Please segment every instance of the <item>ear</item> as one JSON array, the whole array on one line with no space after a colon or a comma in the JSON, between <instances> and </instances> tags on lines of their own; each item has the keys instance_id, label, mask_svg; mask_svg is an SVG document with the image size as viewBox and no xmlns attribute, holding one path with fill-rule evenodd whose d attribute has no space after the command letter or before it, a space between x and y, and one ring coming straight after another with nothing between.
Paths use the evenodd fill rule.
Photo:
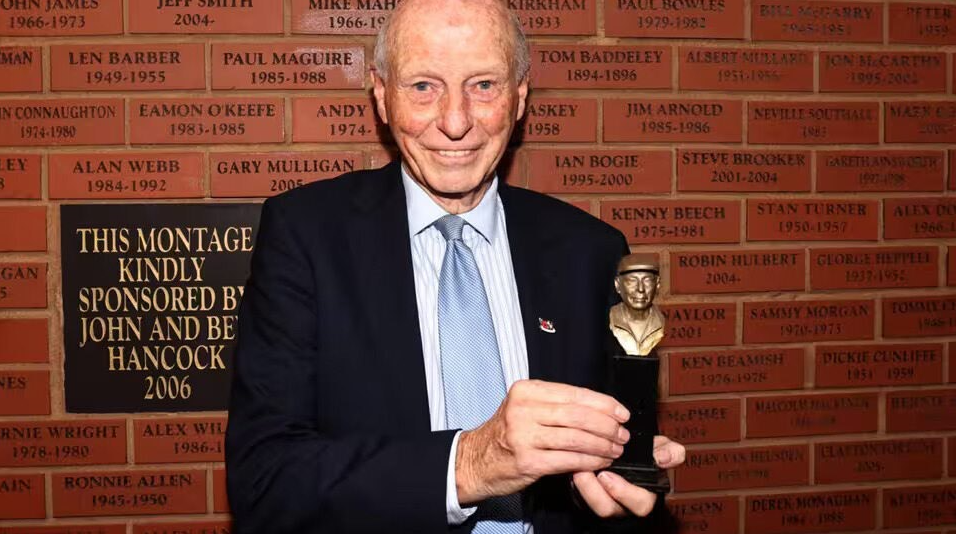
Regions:
<instances>
[{"instance_id":1,"label":"ear","mask_svg":"<svg viewBox=\"0 0 956 534\"><path fill-rule=\"evenodd\" d=\"M519 121L523 117L526 107L526 101L529 90L529 81L528 76L525 76L519 83L517 88L518 98L515 121Z\"/></svg>"},{"instance_id":2,"label":"ear","mask_svg":"<svg viewBox=\"0 0 956 534\"><path fill-rule=\"evenodd\" d=\"M385 125L389 123L386 102L386 92L385 82L375 69L370 69L370 76L373 87L373 91L377 111L380 118Z\"/></svg>"},{"instance_id":3,"label":"ear","mask_svg":"<svg viewBox=\"0 0 956 534\"><path fill-rule=\"evenodd\" d=\"M620 285L620 277L615 277L614 280L614 286L615 290L619 295L623 297L622 291Z\"/></svg>"}]
</instances>

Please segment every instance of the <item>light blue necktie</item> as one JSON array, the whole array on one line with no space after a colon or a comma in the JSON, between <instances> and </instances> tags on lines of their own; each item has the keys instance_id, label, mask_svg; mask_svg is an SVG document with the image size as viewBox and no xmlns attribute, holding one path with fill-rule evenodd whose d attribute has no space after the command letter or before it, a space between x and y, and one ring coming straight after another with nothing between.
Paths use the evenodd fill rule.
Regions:
<instances>
[{"instance_id":1,"label":"light blue necktie","mask_svg":"<svg viewBox=\"0 0 956 534\"><path fill-rule=\"evenodd\" d=\"M495 331L482 279L472 252L462 239L464 220L456 215L445 215L433 224L446 240L447 244L439 280L438 310L439 339L445 406L446 428L470 430L478 427L493 415L505 397L506 389ZM516 494L482 501L476 514L478 520L472 531L475 534L520 534L522 530L520 497Z\"/></svg>"}]
</instances>

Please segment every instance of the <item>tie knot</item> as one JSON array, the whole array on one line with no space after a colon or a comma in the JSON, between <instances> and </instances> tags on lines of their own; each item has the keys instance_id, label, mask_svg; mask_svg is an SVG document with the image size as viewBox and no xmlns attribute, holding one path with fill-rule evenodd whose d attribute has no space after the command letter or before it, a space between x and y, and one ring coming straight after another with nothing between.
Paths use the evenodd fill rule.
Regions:
<instances>
[{"instance_id":1,"label":"tie knot","mask_svg":"<svg viewBox=\"0 0 956 534\"><path fill-rule=\"evenodd\" d=\"M447 241L458 240L462 240L462 233L465 222L461 217L449 214L440 218L433 223L433 225L443 236Z\"/></svg>"}]
</instances>

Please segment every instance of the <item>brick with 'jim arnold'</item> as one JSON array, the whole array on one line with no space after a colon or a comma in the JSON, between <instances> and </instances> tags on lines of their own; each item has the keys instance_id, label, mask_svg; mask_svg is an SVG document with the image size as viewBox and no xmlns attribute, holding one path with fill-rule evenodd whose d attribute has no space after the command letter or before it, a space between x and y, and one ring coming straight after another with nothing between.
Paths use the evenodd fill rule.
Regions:
<instances>
[{"instance_id":1,"label":"brick with 'jim arnold'","mask_svg":"<svg viewBox=\"0 0 956 534\"><path fill-rule=\"evenodd\" d=\"M741 120L742 102L735 100L670 100L648 99L641 100L608 98L603 102L604 140L608 142L639 142L692 141L712 143L717 142L739 142L742 138L742 125Z\"/></svg>"}]
</instances>

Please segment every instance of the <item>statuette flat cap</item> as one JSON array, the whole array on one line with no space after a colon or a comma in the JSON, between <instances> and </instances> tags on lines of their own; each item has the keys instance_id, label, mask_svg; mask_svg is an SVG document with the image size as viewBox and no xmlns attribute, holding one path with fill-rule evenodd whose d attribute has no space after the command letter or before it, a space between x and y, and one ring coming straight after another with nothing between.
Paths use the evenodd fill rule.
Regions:
<instances>
[{"instance_id":1,"label":"statuette flat cap","mask_svg":"<svg viewBox=\"0 0 956 534\"><path fill-rule=\"evenodd\" d=\"M635 253L624 256L619 262L617 270L619 275L622 275L633 272L648 272L659 273L660 269L658 257L656 253Z\"/></svg>"}]
</instances>

